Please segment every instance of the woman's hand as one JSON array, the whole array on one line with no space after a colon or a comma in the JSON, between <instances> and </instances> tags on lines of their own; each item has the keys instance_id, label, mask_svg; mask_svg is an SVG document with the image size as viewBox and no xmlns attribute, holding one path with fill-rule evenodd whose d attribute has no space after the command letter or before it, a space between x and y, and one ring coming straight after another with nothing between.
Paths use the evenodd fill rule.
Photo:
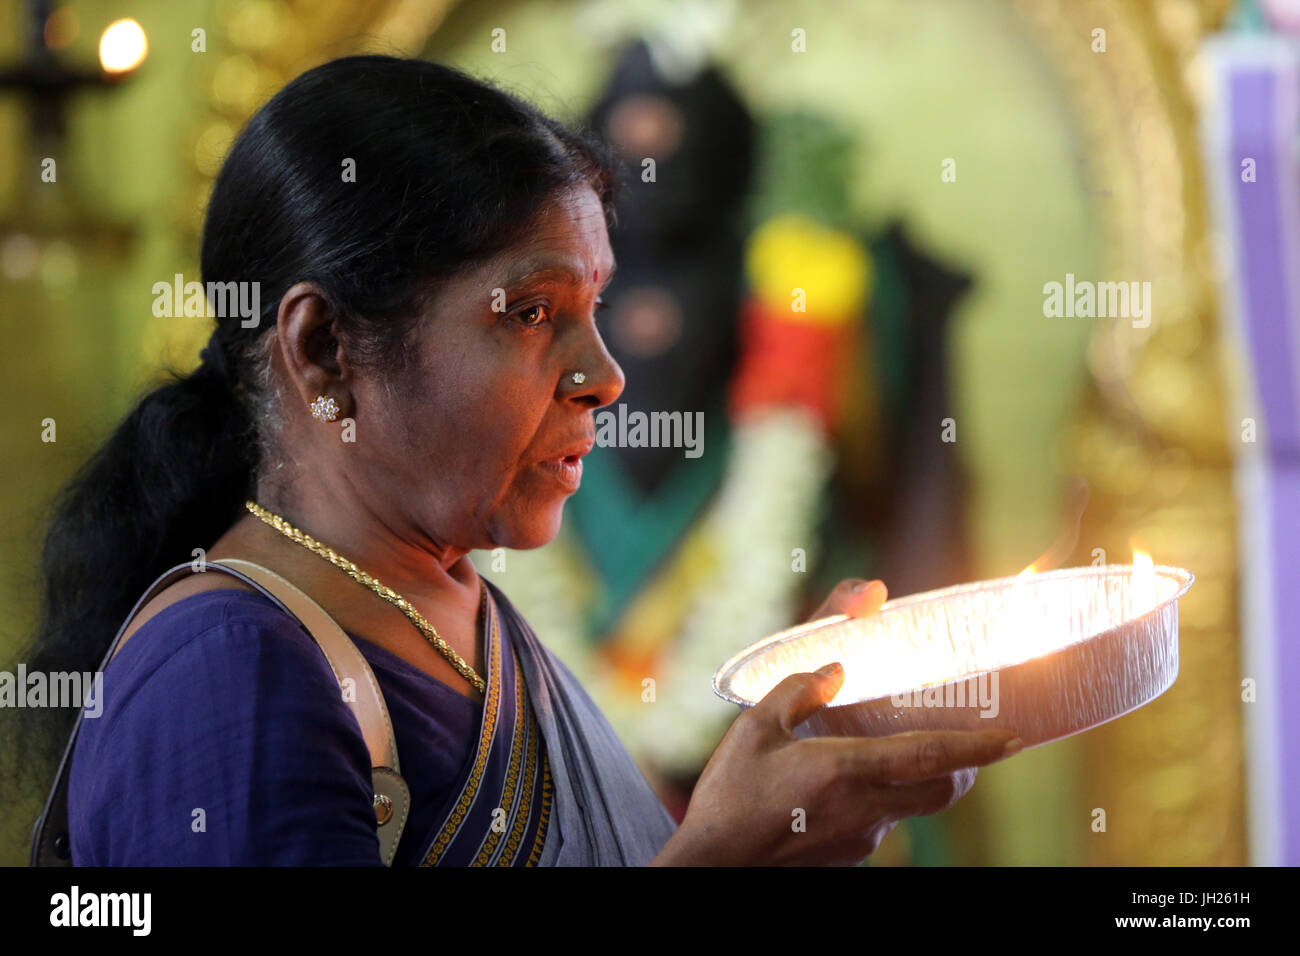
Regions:
<instances>
[{"instance_id":1,"label":"woman's hand","mask_svg":"<svg viewBox=\"0 0 1300 956\"><path fill-rule=\"evenodd\" d=\"M967 793L975 781L976 769L1017 751L1020 745L1013 731L939 731L911 732L880 738L796 738L793 729L831 699L843 683L843 668L834 663L817 672L791 675L737 718L707 764L697 784L683 823L652 865L854 865L873 852L890 829L905 817L940 812ZM813 618L839 613L860 617L877 612L887 596L881 582L842 581Z\"/></svg>"}]
</instances>

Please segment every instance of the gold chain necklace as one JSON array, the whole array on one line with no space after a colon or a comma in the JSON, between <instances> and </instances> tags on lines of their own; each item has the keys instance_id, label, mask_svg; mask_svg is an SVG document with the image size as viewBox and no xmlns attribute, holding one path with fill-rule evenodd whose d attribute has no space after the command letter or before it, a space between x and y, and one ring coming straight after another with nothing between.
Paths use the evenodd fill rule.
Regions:
<instances>
[{"instance_id":1,"label":"gold chain necklace","mask_svg":"<svg viewBox=\"0 0 1300 956\"><path fill-rule=\"evenodd\" d=\"M247 500L244 505L251 513L292 540L333 564L404 613L419 630L429 643L445 657L461 675L483 695L486 691L485 682L441 636L413 605L392 589L358 568L355 564L292 525L280 516L265 509L252 500Z\"/></svg>"}]
</instances>

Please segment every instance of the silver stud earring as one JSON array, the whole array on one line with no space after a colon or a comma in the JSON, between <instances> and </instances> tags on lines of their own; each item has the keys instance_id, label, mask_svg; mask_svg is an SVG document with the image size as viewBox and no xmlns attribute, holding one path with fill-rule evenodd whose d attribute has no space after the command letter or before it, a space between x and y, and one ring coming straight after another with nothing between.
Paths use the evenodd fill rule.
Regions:
<instances>
[{"instance_id":1,"label":"silver stud earring","mask_svg":"<svg viewBox=\"0 0 1300 956\"><path fill-rule=\"evenodd\" d=\"M580 385L584 383L586 378L585 374L581 372L575 372L572 376L573 383Z\"/></svg>"},{"instance_id":2,"label":"silver stud earring","mask_svg":"<svg viewBox=\"0 0 1300 956\"><path fill-rule=\"evenodd\" d=\"M333 397L321 395L316 398L310 406L313 417L322 422L332 422L338 417L339 407L336 401Z\"/></svg>"}]
</instances>

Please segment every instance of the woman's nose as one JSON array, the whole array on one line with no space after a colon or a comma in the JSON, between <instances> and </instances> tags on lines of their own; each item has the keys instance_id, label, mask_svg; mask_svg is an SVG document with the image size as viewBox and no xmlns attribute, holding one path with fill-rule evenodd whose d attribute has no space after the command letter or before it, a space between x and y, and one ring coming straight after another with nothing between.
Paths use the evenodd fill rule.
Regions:
<instances>
[{"instance_id":1,"label":"woman's nose","mask_svg":"<svg viewBox=\"0 0 1300 956\"><path fill-rule=\"evenodd\" d=\"M590 408L597 408L613 403L625 388L625 377L621 368L605 347L599 336L595 336L589 347L580 352L564 375L561 385L561 390L569 400Z\"/></svg>"}]
</instances>

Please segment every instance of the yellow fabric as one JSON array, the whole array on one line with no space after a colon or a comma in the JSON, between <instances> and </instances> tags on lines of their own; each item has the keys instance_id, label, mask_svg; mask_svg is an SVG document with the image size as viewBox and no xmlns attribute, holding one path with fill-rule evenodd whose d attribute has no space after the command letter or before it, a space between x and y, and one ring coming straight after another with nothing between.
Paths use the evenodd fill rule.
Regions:
<instances>
[{"instance_id":1,"label":"yellow fabric","mask_svg":"<svg viewBox=\"0 0 1300 956\"><path fill-rule=\"evenodd\" d=\"M827 228L804 216L790 214L769 219L751 237L746 254L746 269L752 287L763 304L771 311L791 321L825 325L842 325L860 315L871 284L872 270L869 258L861 244L848 234ZM805 312L794 309L795 292L798 288L805 292Z\"/></svg>"}]
</instances>

